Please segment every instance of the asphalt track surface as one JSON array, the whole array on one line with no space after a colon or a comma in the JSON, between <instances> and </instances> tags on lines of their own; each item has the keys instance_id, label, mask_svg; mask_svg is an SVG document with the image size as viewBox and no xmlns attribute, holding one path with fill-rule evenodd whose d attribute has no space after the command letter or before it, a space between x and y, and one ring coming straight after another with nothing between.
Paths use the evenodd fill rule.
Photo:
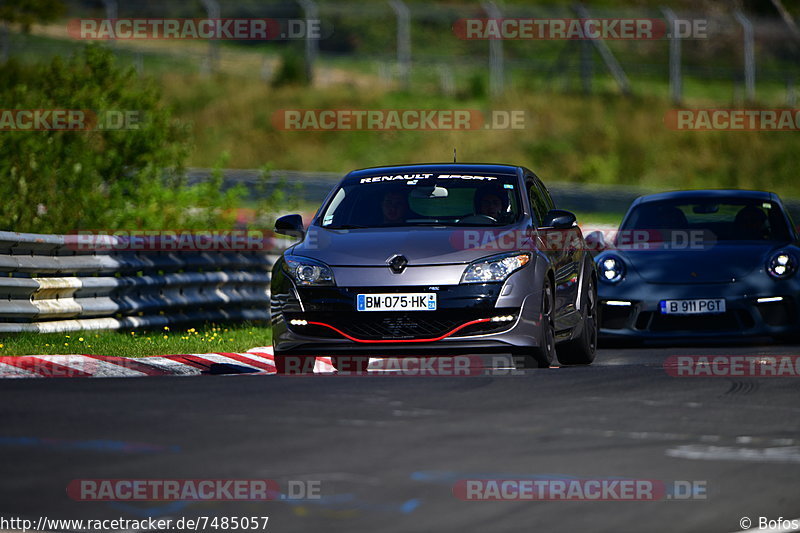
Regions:
<instances>
[{"instance_id":1,"label":"asphalt track surface","mask_svg":"<svg viewBox=\"0 0 800 533\"><path fill-rule=\"evenodd\" d=\"M278 532L601 531L727 532L740 530L740 518L800 518L800 381L796 378L672 378L662 367L667 356L678 354L798 354L798 346L732 345L603 349L592 367L531 370L519 375L483 377L315 376L299 377L259 375L101 379L28 379L0 381L0 517L90 519L270 516L267 531ZM322 499L260 502L85 502L68 499L65 489L71 480L88 478L177 479L274 479L284 488L291 479L320 481ZM678 480L699 482L706 487L706 499L643 501L462 501L453 495L454 482L472 478L545 479L550 478Z\"/></svg>"}]
</instances>

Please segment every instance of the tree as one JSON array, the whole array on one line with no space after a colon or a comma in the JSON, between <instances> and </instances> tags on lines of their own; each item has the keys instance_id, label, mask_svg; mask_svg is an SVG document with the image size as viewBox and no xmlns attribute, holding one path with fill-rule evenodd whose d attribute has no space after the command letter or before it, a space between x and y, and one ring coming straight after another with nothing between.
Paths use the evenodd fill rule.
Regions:
<instances>
[{"instance_id":1,"label":"tree","mask_svg":"<svg viewBox=\"0 0 800 533\"><path fill-rule=\"evenodd\" d=\"M0 67L0 93L5 113L9 110L85 110L99 120L90 131L0 131L0 229L17 231L63 233L81 229L109 229L216 228L233 223L225 217L239 201L243 191L236 188L221 192L221 178L193 186L186 186L182 167L188 151L189 129L176 121L161 101L159 92L152 82L138 78L134 70L120 67L111 51L98 45L91 45L68 60L57 57L45 65L21 66L12 61ZM135 117L122 129L110 128L109 120L122 116Z\"/></svg>"}]
</instances>

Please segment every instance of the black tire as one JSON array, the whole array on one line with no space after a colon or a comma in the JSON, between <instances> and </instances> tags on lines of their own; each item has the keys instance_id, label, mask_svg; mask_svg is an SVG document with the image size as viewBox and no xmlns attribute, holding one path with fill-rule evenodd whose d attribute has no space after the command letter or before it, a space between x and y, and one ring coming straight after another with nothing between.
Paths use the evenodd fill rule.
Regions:
<instances>
[{"instance_id":1,"label":"black tire","mask_svg":"<svg viewBox=\"0 0 800 533\"><path fill-rule=\"evenodd\" d=\"M366 373L368 370L369 360L369 356L331 356L332 365L338 372L349 373Z\"/></svg>"},{"instance_id":2,"label":"black tire","mask_svg":"<svg viewBox=\"0 0 800 533\"><path fill-rule=\"evenodd\" d=\"M563 365L587 365L592 363L596 357L600 319L596 281L590 274L587 289L582 297L582 327L579 336L558 346L557 353L559 363Z\"/></svg>"},{"instance_id":3,"label":"black tire","mask_svg":"<svg viewBox=\"0 0 800 533\"><path fill-rule=\"evenodd\" d=\"M316 360L314 356L291 355L275 353L274 360L277 374L286 374L293 375L313 373Z\"/></svg>"},{"instance_id":4,"label":"black tire","mask_svg":"<svg viewBox=\"0 0 800 533\"><path fill-rule=\"evenodd\" d=\"M555 342L555 324L554 311L555 305L553 287L549 277L547 277L542 292L542 298L540 315L541 329L540 345L536 347L520 348L513 353L515 365L518 369L533 368L548 368L556 357Z\"/></svg>"}]
</instances>

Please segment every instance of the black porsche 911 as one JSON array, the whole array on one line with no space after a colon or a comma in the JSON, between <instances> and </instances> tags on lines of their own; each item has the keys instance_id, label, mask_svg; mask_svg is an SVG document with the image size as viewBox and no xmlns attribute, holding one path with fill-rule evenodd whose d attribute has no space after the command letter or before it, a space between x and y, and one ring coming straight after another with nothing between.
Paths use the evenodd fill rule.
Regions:
<instances>
[{"instance_id":1,"label":"black porsche 911","mask_svg":"<svg viewBox=\"0 0 800 533\"><path fill-rule=\"evenodd\" d=\"M595 258L600 273L599 294L602 311L601 338L658 339L681 337L703 337L726 338L748 336L771 336L780 339L795 339L800 329L798 314L800 251L795 227L779 197L775 193L741 190L693 190L656 194L638 198L630 207L614 237ZM586 237L591 241L601 240L601 235L594 233Z\"/></svg>"}]
</instances>

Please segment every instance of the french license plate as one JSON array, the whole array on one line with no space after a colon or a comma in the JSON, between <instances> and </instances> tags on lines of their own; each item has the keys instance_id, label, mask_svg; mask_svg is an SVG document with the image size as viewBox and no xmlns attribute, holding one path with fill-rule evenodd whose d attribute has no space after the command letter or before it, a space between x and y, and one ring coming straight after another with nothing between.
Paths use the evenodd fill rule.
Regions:
<instances>
[{"instance_id":1,"label":"french license plate","mask_svg":"<svg viewBox=\"0 0 800 533\"><path fill-rule=\"evenodd\" d=\"M666 300L660 302L661 314L687 315L708 314L718 314L726 312L726 303L725 299L691 299L687 300Z\"/></svg>"},{"instance_id":2,"label":"french license plate","mask_svg":"<svg viewBox=\"0 0 800 533\"><path fill-rule=\"evenodd\" d=\"M393 311L397 310L414 311L427 311L436 310L437 306L436 293L393 293L389 294L357 294L357 311Z\"/></svg>"}]
</instances>

